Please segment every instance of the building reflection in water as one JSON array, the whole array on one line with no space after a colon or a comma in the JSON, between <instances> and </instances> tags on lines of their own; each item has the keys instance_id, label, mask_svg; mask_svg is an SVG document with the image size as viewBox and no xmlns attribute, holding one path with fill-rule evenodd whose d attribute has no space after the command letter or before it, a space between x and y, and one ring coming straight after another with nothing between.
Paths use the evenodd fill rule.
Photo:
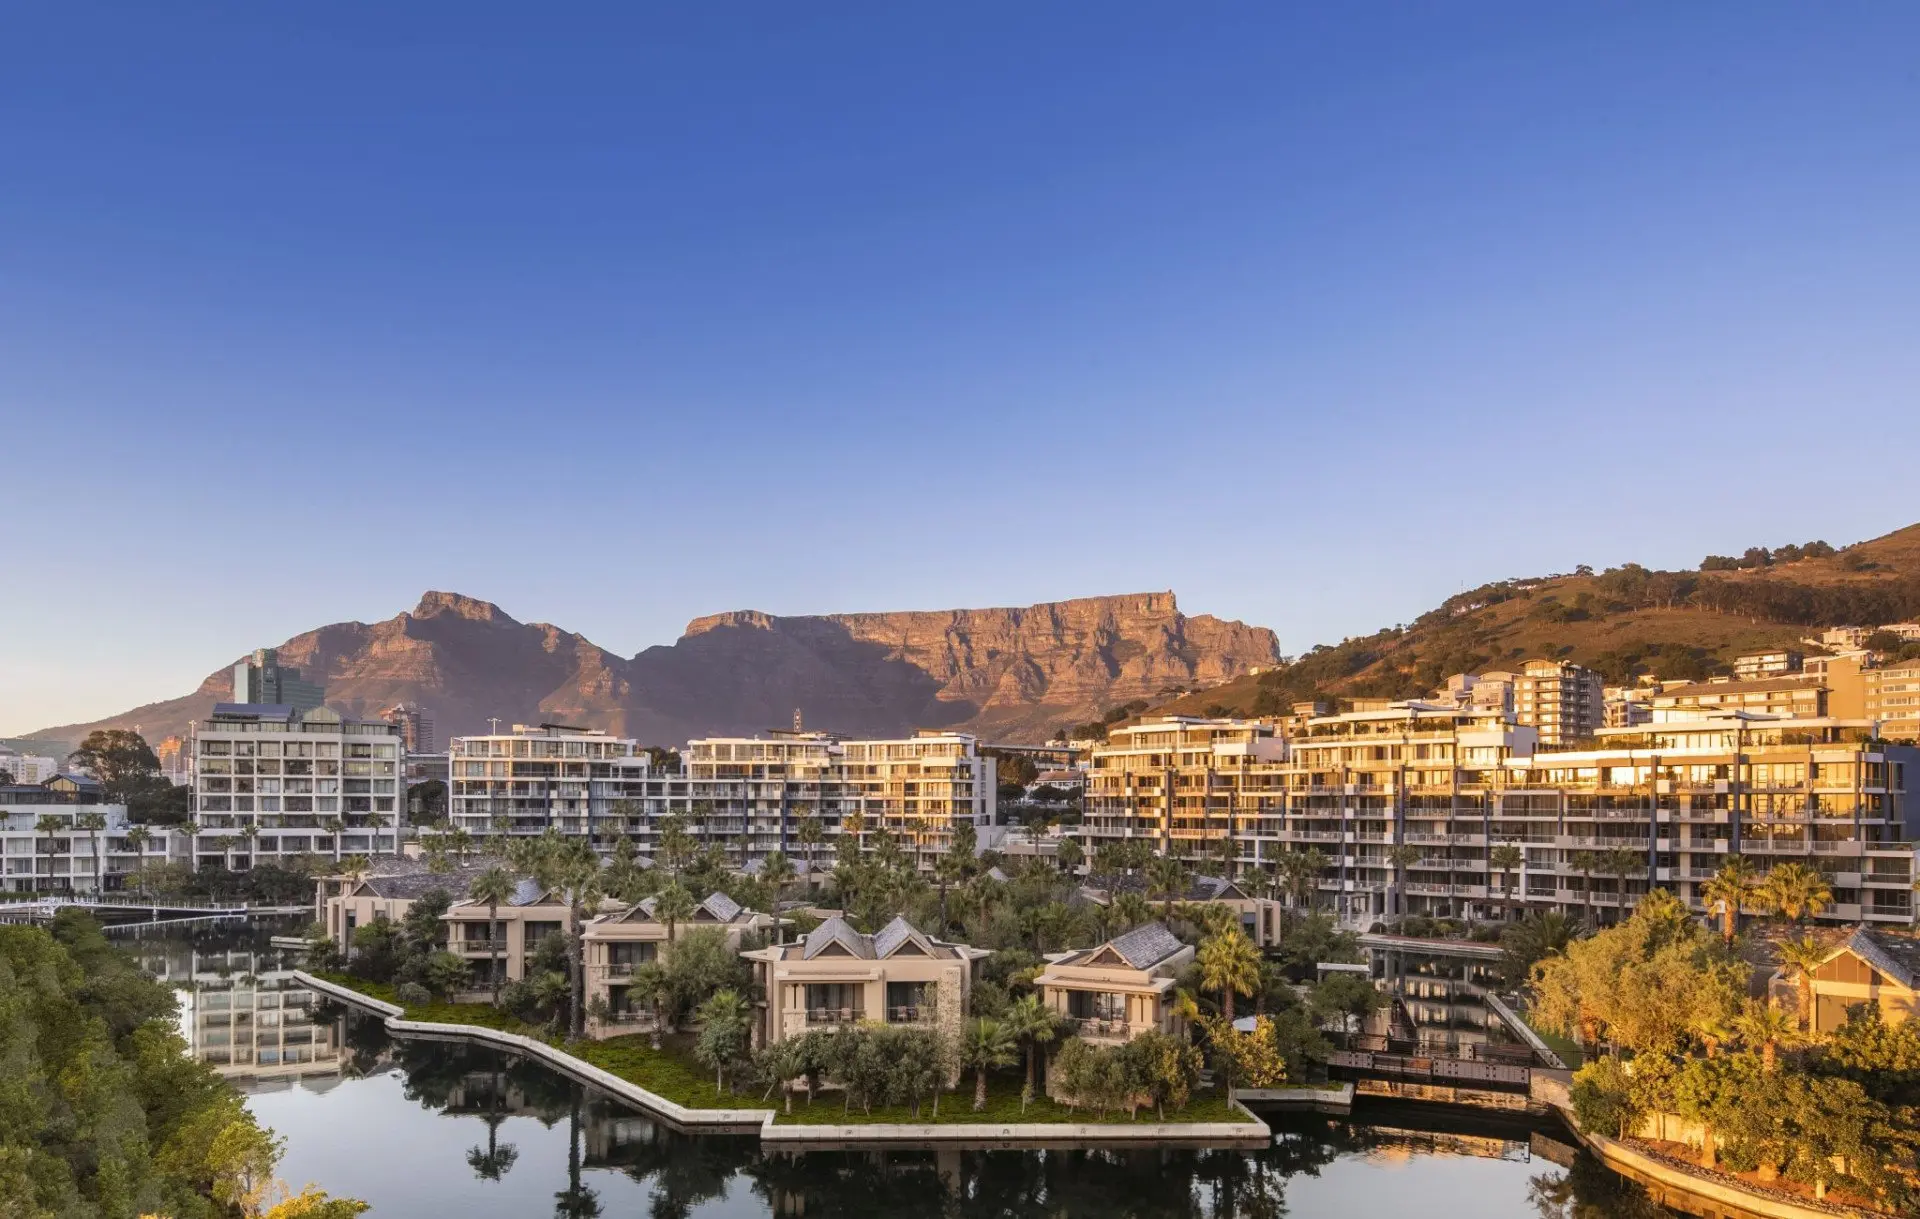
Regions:
<instances>
[{"instance_id":1,"label":"building reflection in water","mask_svg":"<svg viewBox=\"0 0 1920 1219\"><path fill-rule=\"evenodd\" d=\"M340 1077L342 1056L337 1018L316 1015L320 997L294 980L292 954L266 945L263 932L240 927L228 932L208 931L195 935L192 945L169 940L135 941L128 944L146 970L179 992L182 1031L194 1055L246 1092L290 1086L296 1079L317 1090Z\"/></svg>"}]
</instances>

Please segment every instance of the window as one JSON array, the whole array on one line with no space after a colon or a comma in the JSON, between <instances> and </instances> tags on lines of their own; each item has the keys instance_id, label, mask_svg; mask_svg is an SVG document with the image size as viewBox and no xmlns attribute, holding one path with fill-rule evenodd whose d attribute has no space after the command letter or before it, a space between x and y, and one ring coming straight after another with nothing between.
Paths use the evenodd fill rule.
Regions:
<instances>
[{"instance_id":1,"label":"window","mask_svg":"<svg viewBox=\"0 0 1920 1219\"><path fill-rule=\"evenodd\" d=\"M1126 995L1112 992L1076 991L1068 992L1068 1014L1077 1019L1088 1019L1104 1021L1126 1021Z\"/></svg>"}]
</instances>

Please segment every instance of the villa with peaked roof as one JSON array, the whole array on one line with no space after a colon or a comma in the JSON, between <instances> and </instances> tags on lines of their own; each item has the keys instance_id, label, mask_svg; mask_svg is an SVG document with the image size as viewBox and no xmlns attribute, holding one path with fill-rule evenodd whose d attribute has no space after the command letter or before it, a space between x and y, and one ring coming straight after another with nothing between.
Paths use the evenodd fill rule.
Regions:
<instances>
[{"instance_id":1,"label":"villa with peaked roof","mask_svg":"<svg viewBox=\"0 0 1920 1219\"><path fill-rule=\"evenodd\" d=\"M1196 875L1190 878L1187 893L1175 897L1175 903L1190 905L1219 905L1232 911L1242 929L1255 944L1262 947L1278 945L1284 930L1285 909L1279 901L1258 896L1250 884L1215 876ZM1110 905L1122 892L1134 892L1158 902L1159 896L1140 875L1110 874L1089 877L1079 892L1102 906Z\"/></svg>"},{"instance_id":2,"label":"villa with peaked roof","mask_svg":"<svg viewBox=\"0 0 1920 1219\"><path fill-rule=\"evenodd\" d=\"M651 1023L644 1006L631 1001L628 990L636 967L657 959L670 937L667 925L657 917L657 900L650 897L631 907L599 915L588 921L582 935L588 1008L596 1008L595 998L605 1003L608 1014L605 1020L589 1020L589 1034L596 1037L621 1034ZM742 907L725 893L715 891L702 900L688 918L678 921L671 930L671 940L682 940L692 929L717 928L723 931L729 951L738 951L745 934L770 930L776 923L771 916Z\"/></svg>"},{"instance_id":3,"label":"villa with peaked roof","mask_svg":"<svg viewBox=\"0 0 1920 1219\"><path fill-rule=\"evenodd\" d=\"M834 915L797 942L742 953L755 967L766 1001L756 1039L765 1045L809 1032L862 1022L901 1024L939 1023L957 1026L964 1017L971 991L974 963L991 954L986 950L933 939L899 916L872 936L859 931L842 917Z\"/></svg>"},{"instance_id":4,"label":"villa with peaked roof","mask_svg":"<svg viewBox=\"0 0 1920 1219\"><path fill-rule=\"evenodd\" d=\"M1141 926L1094 948L1050 955L1046 969L1035 979L1046 1004L1071 1022L1084 1040L1097 1043L1123 1043L1151 1030L1173 1033L1183 1032L1184 1022L1173 1009L1173 991L1177 977L1195 957L1195 948L1182 942L1160 922Z\"/></svg>"},{"instance_id":5,"label":"villa with peaked roof","mask_svg":"<svg viewBox=\"0 0 1920 1219\"><path fill-rule=\"evenodd\" d=\"M1876 1004L1884 1022L1895 1025L1920 1013L1916 995L1920 992L1920 940L1863 926L1833 948L1824 962L1815 970L1811 983L1814 999L1810 1027L1815 1034L1830 1033L1847 1022L1849 1008L1859 1004Z\"/></svg>"}]
</instances>

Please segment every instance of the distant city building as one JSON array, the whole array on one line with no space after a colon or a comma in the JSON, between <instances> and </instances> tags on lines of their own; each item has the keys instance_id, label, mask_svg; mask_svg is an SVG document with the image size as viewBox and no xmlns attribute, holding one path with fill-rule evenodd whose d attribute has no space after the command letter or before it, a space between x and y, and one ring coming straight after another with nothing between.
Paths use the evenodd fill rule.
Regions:
<instances>
[{"instance_id":1,"label":"distant city building","mask_svg":"<svg viewBox=\"0 0 1920 1219\"><path fill-rule=\"evenodd\" d=\"M431 754L436 752L436 741L433 718L430 711L419 704L402 702L394 705L382 713L381 718L398 727L408 754Z\"/></svg>"},{"instance_id":2,"label":"distant city building","mask_svg":"<svg viewBox=\"0 0 1920 1219\"><path fill-rule=\"evenodd\" d=\"M393 854L397 849L398 789L402 748L397 728L383 721L349 719L325 706L302 710L287 705L217 704L210 719L196 723L194 741L193 814L200 828L195 843L195 859L200 867L227 865L240 869L301 854Z\"/></svg>"},{"instance_id":3,"label":"distant city building","mask_svg":"<svg viewBox=\"0 0 1920 1219\"><path fill-rule=\"evenodd\" d=\"M8 751L23 755L51 757L63 767L74 748L69 742L48 739L0 737L0 751Z\"/></svg>"},{"instance_id":4,"label":"distant city building","mask_svg":"<svg viewBox=\"0 0 1920 1219\"><path fill-rule=\"evenodd\" d=\"M1881 735L1889 739L1920 743L1920 659L1878 669L1866 670L1861 675L1864 692L1864 713L1867 718L1878 722Z\"/></svg>"},{"instance_id":5,"label":"distant city building","mask_svg":"<svg viewBox=\"0 0 1920 1219\"><path fill-rule=\"evenodd\" d=\"M1650 691L1643 687L1605 687L1604 692L1604 715L1606 727L1627 727L1650 722L1653 718L1649 703Z\"/></svg>"},{"instance_id":6,"label":"distant city building","mask_svg":"<svg viewBox=\"0 0 1920 1219\"><path fill-rule=\"evenodd\" d=\"M286 706L296 711L319 709L324 699L324 686L305 680L300 669L280 665L275 648L262 648L255 651L250 659L235 664L233 681L233 704Z\"/></svg>"},{"instance_id":7,"label":"distant city building","mask_svg":"<svg viewBox=\"0 0 1920 1219\"><path fill-rule=\"evenodd\" d=\"M43 783L59 772L59 763L54 757L19 752L0 746L0 772L10 776L13 784L20 785L35 785Z\"/></svg>"}]
</instances>

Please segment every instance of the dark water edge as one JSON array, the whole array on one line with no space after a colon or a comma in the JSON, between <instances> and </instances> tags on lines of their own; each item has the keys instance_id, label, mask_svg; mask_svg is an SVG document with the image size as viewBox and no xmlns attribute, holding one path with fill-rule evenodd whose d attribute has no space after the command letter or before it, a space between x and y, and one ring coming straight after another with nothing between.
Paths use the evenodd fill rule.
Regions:
<instances>
[{"instance_id":1,"label":"dark water edge","mask_svg":"<svg viewBox=\"0 0 1920 1219\"><path fill-rule=\"evenodd\" d=\"M292 964L265 944L266 929L221 928L137 945L155 972L189 988L184 1022L197 1049L247 1094L254 1112L287 1141L281 1176L373 1202L375 1216L441 1216L476 1219L540 1216L838 1216L898 1219L909 1216L1154 1219L1347 1219L1473 1216L1493 1219L1653 1219L1675 1214L1583 1153L1570 1158L1558 1127L1416 1105L1363 1105L1352 1118L1273 1114L1274 1144L1258 1151L1215 1149L773 1151L753 1137L685 1133L533 1062L476 1043L392 1038L377 1019L320 999L291 981Z\"/></svg>"}]
</instances>

